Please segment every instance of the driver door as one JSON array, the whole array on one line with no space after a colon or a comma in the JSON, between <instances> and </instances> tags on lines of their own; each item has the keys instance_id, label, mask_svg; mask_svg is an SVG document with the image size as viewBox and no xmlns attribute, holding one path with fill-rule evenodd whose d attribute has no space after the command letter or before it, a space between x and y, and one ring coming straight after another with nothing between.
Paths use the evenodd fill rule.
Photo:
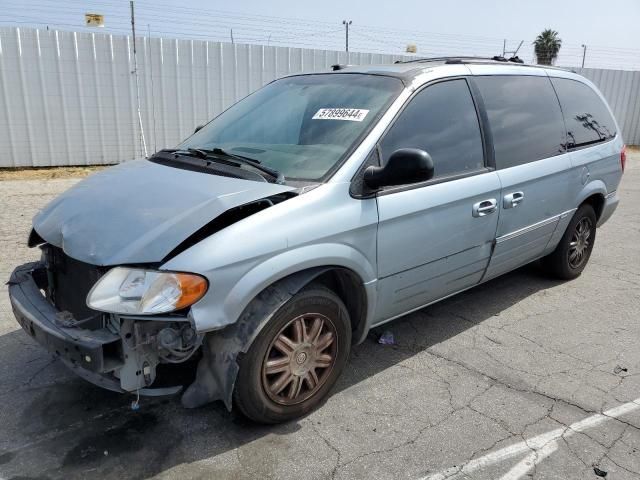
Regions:
<instances>
[{"instance_id":1,"label":"driver door","mask_svg":"<svg viewBox=\"0 0 640 480\"><path fill-rule=\"evenodd\" d=\"M500 182L496 172L486 166L484 144L476 107L467 82L463 77L430 84L414 95L380 142L381 161L385 164L392 152L400 148L419 148L429 152L434 162L434 178L426 182L382 189L377 198L379 213L378 244L378 271L379 305L375 323L387 320L479 283L489 263L497 227L500 206Z\"/></svg>"}]
</instances>

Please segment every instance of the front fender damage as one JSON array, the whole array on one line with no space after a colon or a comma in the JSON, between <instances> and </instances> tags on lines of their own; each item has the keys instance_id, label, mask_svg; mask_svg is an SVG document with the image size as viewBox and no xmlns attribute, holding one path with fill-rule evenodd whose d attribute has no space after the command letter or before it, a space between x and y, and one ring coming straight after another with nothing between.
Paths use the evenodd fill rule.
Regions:
<instances>
[{"instance_id":1,"label":"front fender damage","mask_svg":"<svg viewBox=\"0 0 640 480\"><path fill-rule=\"evenodd\" d=\"M285 303L311 281L328 270L328 267L319 267L291 275L275 283L263 291L248 305L237 322L228 326L221 330L208 333L203 342L203 355L198 365L195 381L187 388L182 397L182 405L187 408L195 408L217 400L222 400L230 412L232 408L232 395L239 368L237 361L238 355L247 351L252 342L264 326Z\"/></svg>"}]
</instances>

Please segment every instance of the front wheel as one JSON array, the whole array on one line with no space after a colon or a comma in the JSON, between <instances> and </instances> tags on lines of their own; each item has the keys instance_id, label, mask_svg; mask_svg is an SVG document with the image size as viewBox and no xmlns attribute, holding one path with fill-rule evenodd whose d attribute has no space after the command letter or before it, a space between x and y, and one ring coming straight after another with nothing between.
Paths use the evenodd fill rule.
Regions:
<instances>
[{"instance_id":1,"label":"front wheel","mask_svg":"<svg viewBox=\"0 0 640 480\"><path fill-rule=\"evenodd\" d=\"M273 317L258 335L246 354L238 358L239 370L234 391L234 403L245 416L259 423L277 423L294 419L304 415L312 410L324 400L347 362L351 341L351 330L348 312L342 301L335 293L321 285L311 285L292 297Z\"/></svg>"},{"instance_id":2,"label":"front wheel","mask_svg":"<svg viewBox=\"0 0 640 480\"><path fill-rule=\"evenodd\" d=\"M551 275L564 280L574 279L580 275L586 266L591 254L596 239L596 224L597 220L593 206L584 204L578 208L574 215L556 249L549 255L542 260L542 264Z\"/></svg>"}]
</instances>

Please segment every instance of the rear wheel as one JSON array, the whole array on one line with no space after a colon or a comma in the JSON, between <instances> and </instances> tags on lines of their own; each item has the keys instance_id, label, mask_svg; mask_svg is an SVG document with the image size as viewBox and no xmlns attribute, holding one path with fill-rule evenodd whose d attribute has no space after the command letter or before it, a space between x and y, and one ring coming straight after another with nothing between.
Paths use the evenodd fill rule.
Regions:
<instances>
[{"instance_id":1,"label":"rear wheel","mask_svg":"<svg viewBox=\"0 0 640 480\"><path fill-rule=\"evenodd\" d=\"M597 220L593 206L584 204L578 208L574 215L556 249L549 255L543 259L542 264L551 275L561 279L574 279L580 275L588 263L595 241Z\"/></svg>"},{"instance_id":2,"label":"rear wheel","mask_svg":"<svg viewBox=\"0 0 640 480\"><path fill-rule=\"evenodd\" d=\"M273 317L258 335L246 354L238 358L239 370L234 393L234 403L244 415L259 423L276 423L295 419L311 411L324 400L347 362L351 341L351 332L349 316L346 307L337 295L322 285L311 285L291 298Z\"/></svg>"}]
</instances>

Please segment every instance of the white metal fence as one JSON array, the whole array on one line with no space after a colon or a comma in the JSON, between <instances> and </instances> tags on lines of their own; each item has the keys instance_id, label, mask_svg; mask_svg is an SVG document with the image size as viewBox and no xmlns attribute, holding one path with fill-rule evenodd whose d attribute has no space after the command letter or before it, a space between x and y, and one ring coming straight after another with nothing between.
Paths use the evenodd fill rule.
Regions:
<instances>
[{"instance_id":1,"label":"white metal fence","mask_svg":"<svg viewBox=\"0 0 640 480\"><path fill-rule=\"evenodd\" d=\"M12 28L0 28L0 167L109 164L142 156L133 71L132 42L129 36ZM185 40L139 37L137 43L142 121L149 152L175 145L195 128L267 82L286 74L298 72L325 71L336 63L364 64L389 63L405 57L395 55L373 54ZM617 115L627 143L640 144L640 72L585 69L582 73L599 85Z\"/></svg>"}]
</instances>

